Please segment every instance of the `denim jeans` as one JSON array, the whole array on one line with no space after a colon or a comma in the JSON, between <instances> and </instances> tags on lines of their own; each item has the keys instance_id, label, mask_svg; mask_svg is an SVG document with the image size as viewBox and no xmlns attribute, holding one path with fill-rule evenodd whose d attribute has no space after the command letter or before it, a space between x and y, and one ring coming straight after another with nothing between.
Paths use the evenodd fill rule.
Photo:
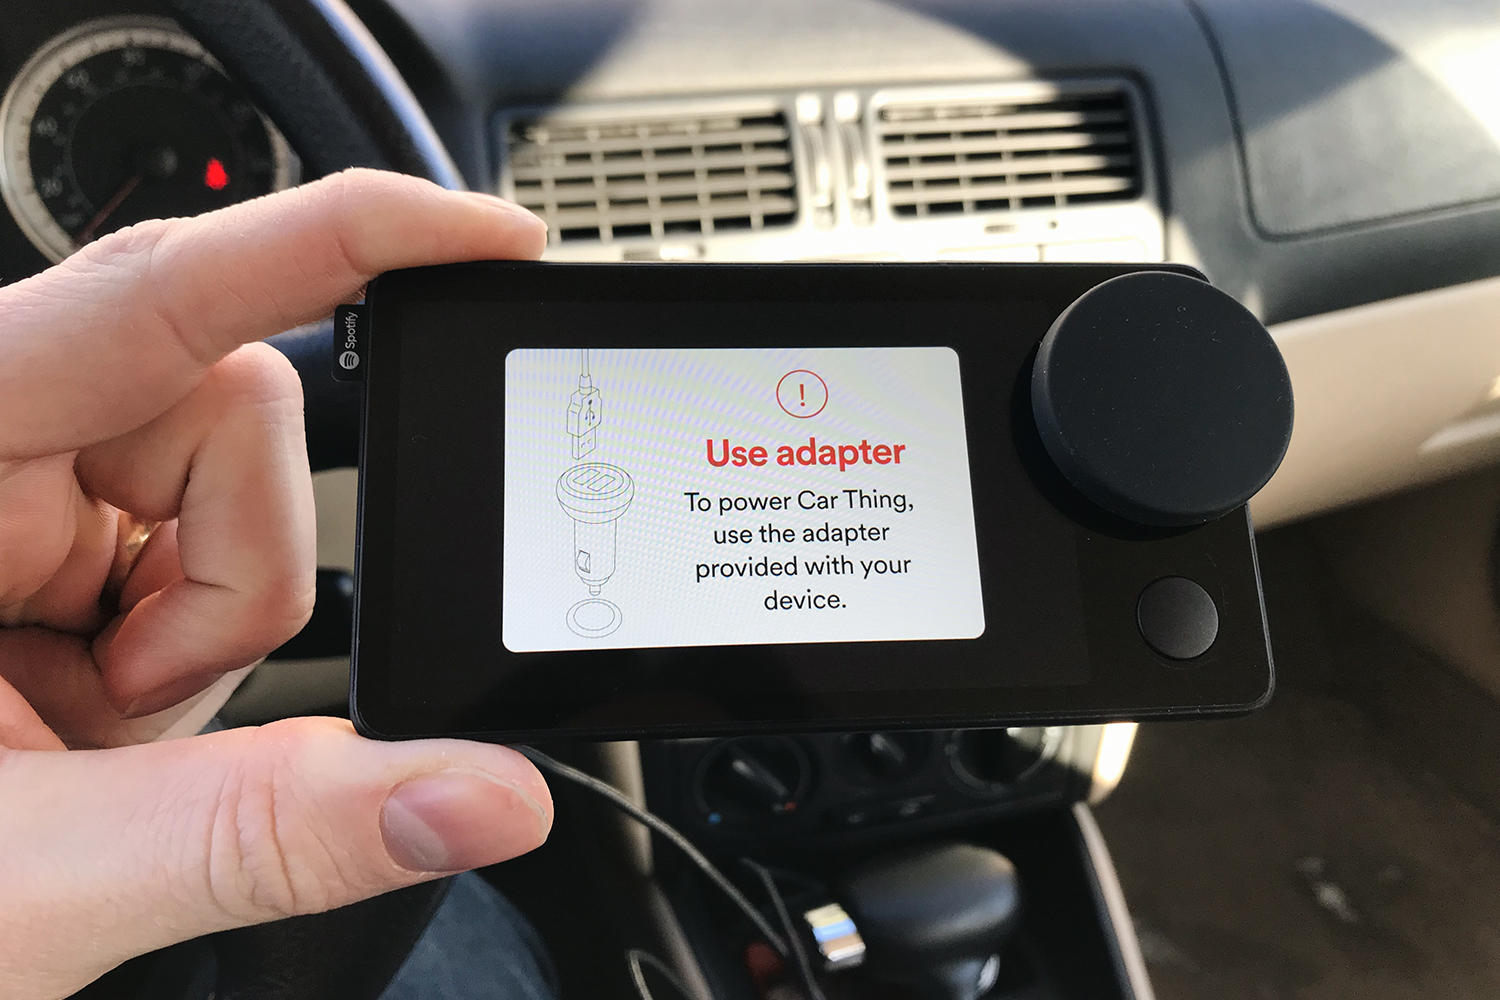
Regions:
<instances>
[{"instance_id":1,"label":"denim jeans","mask_svg":"<svg viewBox=\"0 0 1500 1000\"><path fill-rule=\"evenodd\" d=\"M558 1000L557 973L534 927L496 890L476 874L458 875L432 920L380 1000Z\"/></svg>"}]
</instances>

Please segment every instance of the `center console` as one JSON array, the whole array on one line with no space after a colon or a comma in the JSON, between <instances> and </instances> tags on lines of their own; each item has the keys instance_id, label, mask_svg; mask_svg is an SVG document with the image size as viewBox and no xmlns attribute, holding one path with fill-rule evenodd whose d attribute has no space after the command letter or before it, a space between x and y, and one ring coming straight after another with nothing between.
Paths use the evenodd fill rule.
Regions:
<instances>
[{"instance_id":1,"label":"center console","mask_svg":"<svg viewBox=\"0 0 1500 1000\"><path fill-rule=\"evenodd\" d=\"M1109 855L1085 801L1093 787L1105 726L996 729L838 733L643 742L640 750L647 805L687 835L768 914L774 913L764 888L748 877L737 859L750 856L774 869L794 923L832 903L845 907L870 950L865 963L822 962L815 932L805 940L826 1000L927 1000L956 996L1005 1000L1137 999L1152 996L1149 983ZM720 1000L792 1000L807 995L789 963L780 963L755 932L675 851L657 850L654 870L709 995ZM953 870L954 859L972 855L1010 862L1009 898L986 898L981 877ZM975 921L1001 928L995 941L957 963L942 948ZM947 930L908 934L911 912L944 913ZM968 986L927 973L938 967L969 969ZM896 929L870 901L873 884L883 894Z\"/></svg>"},{"instance_id":2,"label":"center console","mask_svg":"<svg viewBox=\"0 0 1500 1000\"><path fill-rule=\"evenodd\" d=\"M930 832L1065 805L1088 795L1103 726L969 730L901 731L766 736L642 743L642 760L652 809L707 847L728 852L813 843L832 845Z\"/></svg>"}]
</instances>

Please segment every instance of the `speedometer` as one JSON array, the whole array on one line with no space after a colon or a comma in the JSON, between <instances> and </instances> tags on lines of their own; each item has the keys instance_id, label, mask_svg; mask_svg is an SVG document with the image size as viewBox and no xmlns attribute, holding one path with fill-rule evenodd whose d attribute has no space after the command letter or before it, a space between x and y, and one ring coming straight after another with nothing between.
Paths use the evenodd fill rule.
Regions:
<instances>
[{"instance_id":1,"label":"speedometer","mask_svg":"<svg viewBox=\"0 0 1500 1000\"><path fill-rule=\"evenodd\" d=\"M193 215L283 188L294 182L295 160L281 135L198 42L168 20L132 17L95 20L59 36L38 51L21 69L0 102L0 194L21 228L43 254L56 261L107 232L150 218Z\"/></svg>"}]
</instances>

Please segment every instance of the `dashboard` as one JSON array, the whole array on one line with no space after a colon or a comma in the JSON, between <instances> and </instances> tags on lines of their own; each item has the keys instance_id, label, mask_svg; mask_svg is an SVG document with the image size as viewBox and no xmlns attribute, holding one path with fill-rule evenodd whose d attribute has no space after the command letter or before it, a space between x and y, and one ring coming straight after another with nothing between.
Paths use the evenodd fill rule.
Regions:
<instances>
[{"instance_id":1,"label":"dashboard","mask_svg":"<svg viewBox=\"0 0 1500 1000\"><path fill-rule=\"evenodd\" d=\"M394 0L389 10L444 72L450 110L437 121L465 172L503 186L514 108L542 106L576 115L581 105L607 117L615 102L806 92L822 98L824 116L857 123L868 135L887 97L871 101L871 90L938 83L984 88L1023 83L1071 86L1101 78L1130 104L1141 194L1162 213L1161 249L1146 250L1196 265L1272 323L1500 273L1497 125L1492 77L1478 68L1498 42L1493 5L1465 0L1330 0L1320 3L1285 0L1069 0L936 0L888 3L821 0L734 5L710 2L533 4L514 0ZM970 205L972 246L984 244L984 225L1017 218L1022 205ZM886 239L886 249L901 253L908 235ZM872 176L872 196L881 197L881 178Z\"/></svg>"},{"instance_id":2,"label":"dashboard","mask_svg":"<svg viewBox=\"0 0 1500 1000\"><path fill-rule=\"evenodd\" d=\"M225 55L256 10L289 23L302 6L341 18L344 41L394 71L469 186L509 195L549 219L553 260L1172 260L1197 266L1273 326L1293 374L1299 422L1284 468L1252 506L1267 527L1500 460L1500 346L1489 332L1500 297L1500 19L1491 0L769 0L751 5L698 0L351 0L277 0L237 6L205 41L171 23L214 23L198 0L65 0L12 6L0 55L5 107L0 110L0 282L31 274L87 239L153 214L191 214L372 158L336 121L309 121L310 73L273 46Z\"/></svg>"},{"instance_id":3,"label":"dashboard","mask_svg":"<svg viewBox=\"0 0 1500 1000\"><path fill-rule=\"evenodd\" d=\"M471 186L501 191L553 217L555 258L810 259L814 258L1169 259L1195 264L1272 323L1500 275L1500 109L1490 68L1500 37L1493 5L1475 0L1259 0L1079 0L773 1L761 3L484 0L355 0L354 6L411 85ZM193 36L152 20L172 17L170 3L69 0L10 10L0 72L10 96L5 137L8 218L0 218L0 275L12 281L65 248L47 221L108 204L110 171L149 120L238 151L246 160L218 189L205 185L195 162L188 211L295 183L298 161L270 120ZM28 150L57 147L75 128L81 144L57 178L45 162L29 180ZM729 205L746 197L763 203L746 212L683 213L679 206L701 199ZM45 213L22 196L30 180L59 191ZM73 100L93 68L106 103ZM695 161L642 172L641 163L676 151ZM707 156L675 141L692 132L713 149ZM75 117L37 110L48 93ZM165 167L144 163L143 195ZM754 183L737 188L726 180L737 168ZM713 181L680 184L683 168ZM144 217L149 201L119 218Z\"/></svg>"}]
</instances>

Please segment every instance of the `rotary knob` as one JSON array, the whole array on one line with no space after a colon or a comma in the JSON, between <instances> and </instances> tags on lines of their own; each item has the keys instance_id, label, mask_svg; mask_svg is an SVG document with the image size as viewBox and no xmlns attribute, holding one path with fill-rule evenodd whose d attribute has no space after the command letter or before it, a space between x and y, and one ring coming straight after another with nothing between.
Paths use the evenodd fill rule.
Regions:
<instances>
[{"instance_id":1,"label":"rotary knob","mask_svg":"<svg viewBox=\"0 0 1500 1000\"><path fill-rule=\"evenodd\" d=\"M1246 503L1274 475L1289 444L1293 420L1292 388L1285 364L1267 329L1236 300L1204 281L1173 272L1141 271L1107 280L1081 296L1058 317L1040 344L1031 379L1031 402L1039 436L1052 462L1079 492L1108 513L1140 525L1183 528L1216 519Z\"/></svg>"},{"instance_id":2,"label":"rotary knob","mask_svg":"<svg viewBox=\"0 0 1500 1000\"><path fill-rule=\"evenodd\" d=\"M762 820L793 815L808 792L812 776L810 764L805 753L795 741L781 736L733 738L719 743L703 760L697 782L697 795L711 826L747 820Z\"/></svg>"}]
</instances>

